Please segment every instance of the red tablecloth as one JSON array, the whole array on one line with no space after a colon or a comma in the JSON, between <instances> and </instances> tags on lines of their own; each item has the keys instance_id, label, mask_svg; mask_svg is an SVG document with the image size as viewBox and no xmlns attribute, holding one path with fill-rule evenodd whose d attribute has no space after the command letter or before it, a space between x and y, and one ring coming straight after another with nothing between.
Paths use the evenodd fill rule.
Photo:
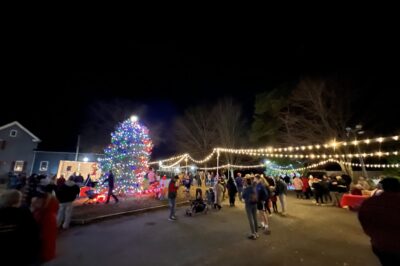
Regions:
<instances>
[{"instance_id":1,"label":"red tablecloth","mask_svg":"<svg viewBox=\"0 0 400 266\"><path fill-rule=\"evenodd\" d=\"M350 207L359 207L365 199L366 199L370 196L358 195L344 194L341 200L341 207L349 206Z\"/></svg>"}]
</instances>

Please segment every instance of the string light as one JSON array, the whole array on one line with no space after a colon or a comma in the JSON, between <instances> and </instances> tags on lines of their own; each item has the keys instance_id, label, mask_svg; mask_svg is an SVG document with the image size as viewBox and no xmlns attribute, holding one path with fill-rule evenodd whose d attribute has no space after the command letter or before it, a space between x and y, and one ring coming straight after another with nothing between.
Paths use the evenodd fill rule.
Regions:
<instances>
[{"instance_id":1,"label":"string light","mask_svg":"<svg viewBox=\"0 0 400 266\"><path fill-rule=\"evenodd\" d=\"M186 156L186 154L182 154L184 155L180 155L166 159L157 161L150 162L148 163L149 165L158 164L156 163L161 164L159 163L163 164L163 163L172 161L181 159L181 158Z\"/></svg>"},{"instance_id":2,"label":"string light","mask_svg":"<svg viewBox=\"0 0 400 266\"><path fill-rule=\"evenodd\" d=\"M186 157L189 155L184 155L184 156L180 158L180 159L173 163L169 165L162 165L162 168L166 169L175 167L177 165L182 161L188 158Z\"/></svg>"},{"instance_id":3,"label":"string light","mask_svg":"<svg viewBox=\"0 0 400 266\"><path fill-rule=\"evenodd\" d=\"M297 168L293 168L289 170L282 170L283 166L275 168L273 167L268 167L272 170L280 172L288 173L304 171L305 170L315 168L322 165L329 163L333 163L342 164L350 166L360 167L363 165L359 163L353 163L335 160L333 159L329 159L324 161L323 161L310 165L306 167ZM396 163L398 164L365 164L366 169L367 168L400 168L400 164Z\"/></svg>"},{"instance_id":4,"label":"string light","mask_svg":"<svg viewBox=\"0 0 400 266\"><path fill-rule=\"evenodd\" d=\"M257 157L261 157L284 158L320 158L324 157L322 156L334 158L333 157L339 158L337 157L344 157L342 158L348 157L350 158L360 156L366 157L383 156L397 155L399 151L391 151L383 152L379 151L367 153L360 154L356 153L352 154L353 153L345 154L307 154L279 153L270 153L243 151L238 151L234 149L221 149L222 152L228 153L244 155L252 156Z\"/></svg>"},{"instance_id":5,"label":"string light","mask_svg":"<svg viewBox=\"0 0 400 266\"><path fill-rule=\"evenodd\" d=\"M214 148L212 152L203 159L197 160L192 157L188 154L180 155L166 159L152 162L149 163L150 165L163 163L181 159L186 157L190 160L195 163L204 163L212 159L214 155L217 151L220 152L230 153L242 155L259 156L266 156L278 158L289 157L289 155L285 154L284 155L280 154L276 155L277 152L287 151L291 153L292 151L307 150L319 149L323 147L327 149L331 147L335 149L341 145L346 146L349 144L346 142L336 142L335 140L328 144L322 144L297 146L295 147L291 146L282 148L275 148L271 147L255 149L238 149L218 148ZM374 141L381 143L385 141L398 141L400 136L396 135L389 137L382 137L370 139L358 140L353 141L352 144L356 146L364 143L369 144ZM333 154L329 155L316 155L311 157L318 158L328 157L331 158L347 157L351 158L357 156L354 154ZM362 157L372 156L397 155L397 151L393 152L384 152L379 155L376 152L372 153L364 153ZM310 158L310 155L293 154L290 158ZM177 161L173 164L176 165Z\"/></svg>"},{"instance_id":6,"label":"string light","mask_svg":"<svg viewBox=\"0 0 400 266\"><path fill-rule=\"evenodd\" d=\"M216 170L217 168L219 169L223 168L221 169L249 169L260 168L264 168L265 166L264 164L250 165L238 165L227 164L216 167L207 167L197 168L200 170Z\"/></svg>"},{"instance_id":7,"label":"string light","mask_svg":"<svg viewBox=\"0 0 400 266\"><path fill-rule=\"evenodd\" d=\"M226 169L247 169L262 168L267 167L267 168L275 171L287 173L298 172L324 165L328 163L335 163L347 165L352 166L361 167L361 164L357 163L353 163L335 160L336 159L330 159L318 162L305 167L293 168L292 165L284 166L280 166L272 167L269 163L253 165L239 165L227 164L219 166L209 167L200 167L196 169L203 170L207 170ZM368 168L400 168L400 164L364 164ZM178 167L175 169L179 172L180 168L186 168L184 167ZM286 168L292 168L290 169L284 169ZM194 166L189 166L192 167Z\"/></svg>"},{"instance_id":8,"label":"string light","mask_svg":"<svg viewBox=\"0 0 400 266\"><path fill-rule=\"evenodd\" d=\"M208 155L202 160L196 160L189 155L188 156L188 157L191 161L199 164L204 163L210 160L211 160L211 159L217 151L217 149L213 149L212 153L211 153Z\"/></svg>"}]
</instances>

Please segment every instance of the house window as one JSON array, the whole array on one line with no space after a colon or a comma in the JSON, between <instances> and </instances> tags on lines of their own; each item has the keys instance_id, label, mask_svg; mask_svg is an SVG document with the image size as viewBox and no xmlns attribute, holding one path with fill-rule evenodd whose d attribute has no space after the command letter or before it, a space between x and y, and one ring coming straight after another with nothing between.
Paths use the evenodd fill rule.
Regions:
<instances>
[{"instance_id":1,"label":"house window","mask_svg":"<svg viewBox=\"0 0 400 266\"><path fill-rule=\"evenodd\" d=\"M10 130L10 136L12 137L16 137L18 132L17 130Z\"/></svg>"},{"instance_id":2,"label":"house window","mask_svg":"<svg viewBox=\"0 0 400 266\"><path fill-rule=\"evenodd\" d=\"M48 166L49 162L47 161L41 161L40 164L39 171L46 171L48 170Z\"/></svg>"},{"instance_id":3,"label":"house window","mask_svg":"<svg viewBox=\"0 0 400 266\"><path fill-rule=\"evenodd\" d=\"M17 172L22 172L23 170L24 165L24 161L16 161L14 167L14 171Z\"/></svg>"}]
</instances>

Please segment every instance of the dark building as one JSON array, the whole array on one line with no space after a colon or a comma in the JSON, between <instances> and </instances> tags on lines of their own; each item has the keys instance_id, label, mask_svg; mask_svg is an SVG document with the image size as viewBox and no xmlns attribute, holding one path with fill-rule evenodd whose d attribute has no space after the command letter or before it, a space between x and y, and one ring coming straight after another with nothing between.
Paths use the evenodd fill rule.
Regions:
<instances>
[{"instance_id":1,"label":"dark building","mask_svg":"<svg viewBox=\"0 0 400 266\"><path fill-rule=\"evenodd\" d=\"M5 180L9 172L18 173L25 173L29 175L32 169L34 158L34 151L41 140L18 122L16 121L0 127L0 180Z\"/></svg>"}]
</instances>

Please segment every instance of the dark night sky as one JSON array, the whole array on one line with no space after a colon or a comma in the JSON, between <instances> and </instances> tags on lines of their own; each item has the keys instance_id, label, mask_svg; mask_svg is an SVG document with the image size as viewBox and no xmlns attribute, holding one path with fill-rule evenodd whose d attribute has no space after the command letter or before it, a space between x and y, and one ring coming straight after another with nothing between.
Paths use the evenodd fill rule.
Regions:
<instances>
[{"instance_id":1,"label":"dark night sky","mask_svg":"<svg viewBox=\"0 0 400 266\"><path fill-rule=\"evenodd\" d=\"M283 83L292 83L304 76L334 76L351 82L359 94L358 101L353 104L360 113L360 121L375 132L384 134L400 128L398 106L399 80L399 55L398 42L384 38L344 36L327 34L323 36L306 36L226 38L204 37L177 39L154 38L150 39L127 40L100 38L87 39L60 38L49 41L40 38L27 40L29 44L12 40L8 43L7 68L2 86L2 99L0 109L0 125L17 120L43 140L39 149L64 150L73 151L77 136L86 122L89 106L97 102L117 98L128 99L151 106L146 118L149 123L170 122L187 107L228 95L244 103L246 116L251 119L254 97L257 92L271 89ZM166 143L156 150L156 155L166 155L172 151Z\"/></svg>"}]
</instances>

